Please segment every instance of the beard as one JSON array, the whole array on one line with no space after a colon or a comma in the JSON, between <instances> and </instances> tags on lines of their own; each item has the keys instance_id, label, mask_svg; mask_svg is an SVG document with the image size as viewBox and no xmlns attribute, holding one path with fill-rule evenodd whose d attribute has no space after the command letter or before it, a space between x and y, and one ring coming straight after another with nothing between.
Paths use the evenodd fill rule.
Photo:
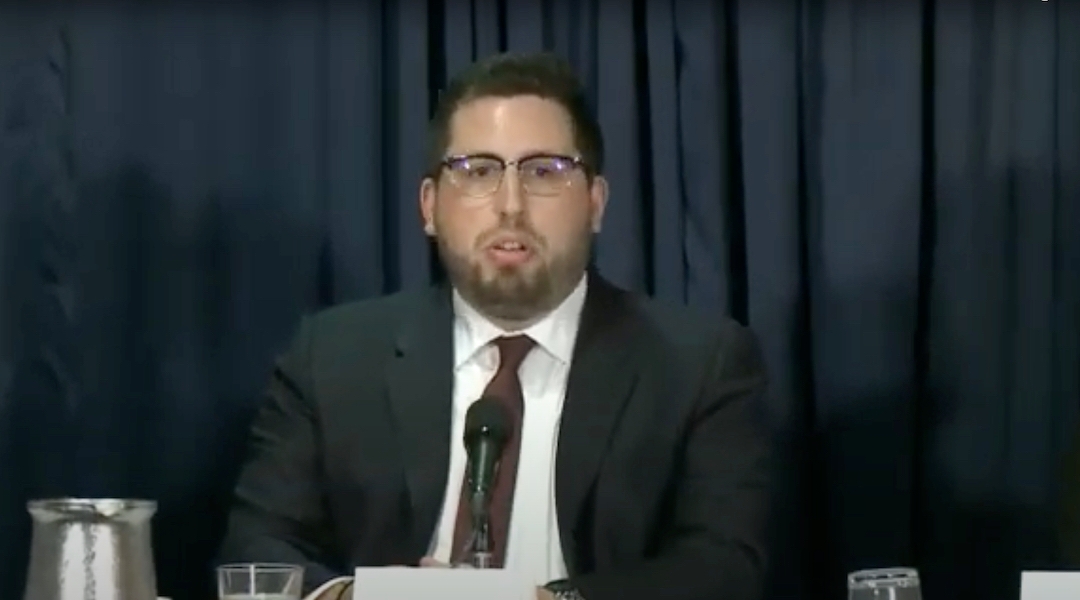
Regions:
<instances>
[{"instance_id":1,"label":"beard","mask_svg":"<svg viewBox=\"0 0 1080 600\"><path fill-rule=\"evenodd\" d=\"M573 238L573 243L562 252L548 256L546 241L529 227L501 227L477 238L483 240L499 232L513 231L526 236L533 247L534 259L525 264L505 267L493 267L483 264L476 254L455 250L442 235L436 238L439 255L452 285L475 309L492 319L519 323L529 321L549 312L559 305L577 285L588 263L593 233L587 222L581 232Z\"/></svg>"}]
</instances>

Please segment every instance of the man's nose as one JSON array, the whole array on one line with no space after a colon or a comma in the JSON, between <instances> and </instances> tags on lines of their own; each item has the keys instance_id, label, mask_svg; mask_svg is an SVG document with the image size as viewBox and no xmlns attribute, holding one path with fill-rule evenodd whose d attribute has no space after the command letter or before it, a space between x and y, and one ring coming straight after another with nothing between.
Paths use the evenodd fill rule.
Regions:
<instances>
[{"instance_id":1,"label":"man's nose","mask_svg":"<svg viewBox=\"0 0 1080 600\"><path fill-rule=\"evenodd\" d=\"M503 214L514 215L519 214L525 210L525 196L518 170L514 167L507 167L503 179L502 184L497 192L497 205L499 212Z\"/></svg>"}]
</instances>

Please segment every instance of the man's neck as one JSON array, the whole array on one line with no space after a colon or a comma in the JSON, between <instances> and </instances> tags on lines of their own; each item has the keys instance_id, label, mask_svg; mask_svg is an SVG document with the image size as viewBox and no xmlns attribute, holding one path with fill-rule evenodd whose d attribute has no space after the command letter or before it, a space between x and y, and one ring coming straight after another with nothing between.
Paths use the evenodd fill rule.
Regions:
<instances>
[{"instance_id":1,"label":"man's neck","mask_svg":"<svg viewBox=\"0 0 1080 600\"><path fill-rule=\"evenodd\" d=\"M493 324L502 330L508 332L518 332L523 331L541 321L553 311L548 310L526 320L507 320L494 317L478 309L476 310Z\"/></svg>"}]
</instances>

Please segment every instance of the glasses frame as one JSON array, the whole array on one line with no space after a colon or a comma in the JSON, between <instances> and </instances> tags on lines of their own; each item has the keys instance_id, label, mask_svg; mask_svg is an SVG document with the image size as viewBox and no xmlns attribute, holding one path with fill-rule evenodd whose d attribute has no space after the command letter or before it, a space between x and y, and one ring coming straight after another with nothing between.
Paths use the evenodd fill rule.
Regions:
<instances>
[{"instance_id":1,"label":"glasses frame","mask_svg":"<svg viewBox=\"0 0 1080 600\"><path fill-rule=\"evenodd\" d=\"M439 162L439 171L447 171L450 183L468 197L476 199L481 199L489 197L499 190L503 183L507 170L511 168L520 169L520 165L536 159L552 159L565 161L571 164L571 168L576 169L589 176L591 171L582 157L552 153L536 153L511 160L507 160L497 155L488 153L453 155L446 157ZM462 188L462 184L453 177L453 166L461 161L483 159L497 162L500 166L499 176L489 190L483 193L467 193ZM527 193L532 196L556 196L559 191L538 193L530 189L527 182L522 179L522 186ZM573 183L573 178L568 178L563 189L570 187Z\"/></svg>"}]
</instances>

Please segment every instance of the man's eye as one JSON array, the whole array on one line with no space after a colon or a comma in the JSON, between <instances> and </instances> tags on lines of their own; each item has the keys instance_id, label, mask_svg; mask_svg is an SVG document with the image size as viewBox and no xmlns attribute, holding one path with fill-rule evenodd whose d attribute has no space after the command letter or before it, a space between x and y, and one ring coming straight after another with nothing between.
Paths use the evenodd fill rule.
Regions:
<instances>
[{"instance_id":1,"label":"man's eye","mask_svg":"<svg viewBox=\"0 0 1080 600\"><path fill-rule=\"evenodd\" d=\"M467 169L468 175L475 177L482 177L487 176L491 174L493 170L490 166L478 166Z\"/></svg>"},{"instance_id":2,"label":"man's eye","mask_svg":"<svg viewBox=\"0 0 1080 600\"><path fill-rule=\"evenodd\" d=\"M535 164L529 168L529 171L532 176L539 178L545 178L556 177L563 173L566 169L564 165L554 162Z\"/></svg>"}]
</instances>

